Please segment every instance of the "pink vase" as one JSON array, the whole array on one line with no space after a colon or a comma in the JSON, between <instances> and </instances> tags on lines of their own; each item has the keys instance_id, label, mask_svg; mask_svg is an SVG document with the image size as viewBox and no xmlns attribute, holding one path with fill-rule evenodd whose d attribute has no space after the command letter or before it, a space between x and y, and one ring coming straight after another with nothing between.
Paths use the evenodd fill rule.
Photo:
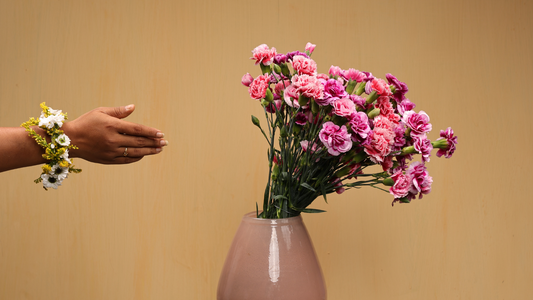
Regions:
<instances>
[{"instance_id":1,"label":"pink vase","mask_svg":"<svg viewBox=\"0 0 533 300\"><path fill-rule=\"evenodd\" d=\"M218 285L217 300L273 300L296 299L315 300L326 300L326 288L321 269L312 243L301 216L282 219L262 219L256 218L256 212L244 215L233 241L225 262Z\"/></svg>"}]
</instances>

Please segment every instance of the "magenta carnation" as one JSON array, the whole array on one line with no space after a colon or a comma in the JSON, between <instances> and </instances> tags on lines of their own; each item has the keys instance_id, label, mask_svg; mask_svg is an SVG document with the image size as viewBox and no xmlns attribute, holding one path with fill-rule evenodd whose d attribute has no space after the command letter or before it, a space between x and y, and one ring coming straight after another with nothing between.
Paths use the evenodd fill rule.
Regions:
<instances>
[{"instance_id":1,"label":"magenta carnation","mask_svg":"<svg viewBox=\"0 0 533 300\"><path fill-rule=\"evenodd\" d=\"M431 185L433 181L431 175L430 177L424 164L420 162L413 162L406 171L406 175L411 178L412 184L411 189L410 187L408 198L410 199L414 199L418 193L419 199L423 199L422 198L424 194L429 194L431 190Z\"/></svg>"},{"instance_id":2,"label":"magenta carnation","mask_svg":"<svg viewBox=\"0 0 533 300\"><path fill-rule=\"evenodd\" d=\"M395 100L398 103L402 102L405 98L405 94L408 92L408 88L406 84L400 81L393 75L389 73L387 75L386 73L386 78L389 84L393 85L395 88L395 90L392 96Z\"/></svg>"},{"instance_id":3,"label":"magenta carnation","mask_svg":"<svg viewBox=\"0 0 533 300\"><path fill-rule=\"evenodd\" d=\"M411 136L417 136L426 134L432 130L432 126L429 122L430 120L428 115L424 111L420 111L420 113L416 113L413 111L406 111L402 117L402 121L407 127L411 129Z\"/></svg>"},{"instance_id":4,"label":"magenta carnation","mask_svg":"<svg viewBox=\"0 0 533 300\"><path fill-rule=\"evenodd\" d=\"M325 99L329 99L334 98L336 101L336 99L345 98L349 96L344 87L338 80L332 79L328 79L324 86L324 97Z\"/></svg>"},{"instance_id":5,"label":"magenta carnation","mask_svg":"<svg viewBox=\"0 0 533 300\"><path fill-rule=\"evenodd\" d=\"M446 158L450 158L453 154L456 149L456 145L458 142L458 137L454 135L454 131L450 128L452 127L449 127L445 130L441 130L440 133L440 138L437 139L437 141L445 139L448 145L447 147L443 149L439 149L436 154L440 158L443 154Z\"/></svg>"},{"instance_id":6,"label":"magenta carnation","mask_svg":"<svg viewBox=\"0 0 533 300\"><path fill-rule=\"evenodd\" d=\"M413 145L416 151L422 155L422 161L425 162L429 162L430 160L431 152L433 149L431 142L425 135L421 135L414 138L415 141Z\"/></svg>"},{"instance_id":7,"label":"magenta carnation","mask_svg":"<svg viewBox=\"0 0 533 300\"><path fill-rule=\"evenodd\" d=\"M349 122L350 127L351 131L355 133L357 135L354 135L352 135L352 140L356 141L360 141L360 142L365 140L370 132L370 128L368 119L367 115L363 112L357 112L352 115L352 117ZM362 139L360 140L359 140L355 137L358 136Z\"/></svg>"},{"instance_id":8,"label":"magenta carnation","mask_svg":"<svg viewBox=\"0 0 533 300\"><path fill-rule=\"evenodd\" d=\"M365 77L365 74L359 71L352 68L350 68L350 69L342 71L341 75L346 81L350 80L358 82L362 82Z\"/></svg>"},{"instance_id":9,"label":"magenta carnation","mask_svg":"<svg viewBox=\"0 0 533 300\"><path fill-rule=\"evenodd\" d=\"M328 149L328 153L334 156L338 156L339 154L344 153L350 150L352 146L351 135L347 130L346 126L339 127L332 122L325 122L319 134L319 138L326 147Z\"/></svg>"}]
</instances>

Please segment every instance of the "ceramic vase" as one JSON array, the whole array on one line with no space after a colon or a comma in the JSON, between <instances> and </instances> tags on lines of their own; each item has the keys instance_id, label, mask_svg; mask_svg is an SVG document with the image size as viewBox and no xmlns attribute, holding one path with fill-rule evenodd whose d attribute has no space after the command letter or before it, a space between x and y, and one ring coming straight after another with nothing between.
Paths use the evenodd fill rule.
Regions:
<instances>
[{"instance_id":1,"label":"ceramic vase","mask_svg":"<svg viewBox=\"0 0 533 300\"><path fill-rule=\"evenodd\" d=\"M256 212L245 214L230 247L220 278L217 293L217 300L280 300L289 299L322 300L326 299L326 288L321 269L310 237L301 216L282 219L266 219L256 218Z\"/></svg>"}]
</instances>

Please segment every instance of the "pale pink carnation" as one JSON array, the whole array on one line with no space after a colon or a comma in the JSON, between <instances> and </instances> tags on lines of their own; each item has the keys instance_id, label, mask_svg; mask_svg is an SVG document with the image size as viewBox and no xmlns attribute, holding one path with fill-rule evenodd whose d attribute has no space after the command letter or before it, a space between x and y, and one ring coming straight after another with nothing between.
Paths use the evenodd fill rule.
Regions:
<instances>
[{"instance_id":1,"label":"pale pink carnation","mask_svg":"<svg viewBox=\"0 0 533 300\"><path fill-rule=\"evenodd\" d=\"M321 73L320 72L317 76L317 78L323 80L327 81L329 78L329 76L325 74Z\"/></svg>"},{"instance_id":2,"label":"pale pink carnation","mask_svg":"<svg viewBox=\"0 0 533 300\"><path fill-rule=\"evenodd\" d=\"M412 183L412 179L401 171L399 171L395 173L390 177L394 180L394 185L390 188L390 192L394 197L396 199L403 198L407 196L411 188Z\"/></svg>"},{"instance_id":3,"label":"pale pink carnation","mask_svg":"<svg viewBox=\"0 0 533 300\"><path fill-rule=\"evenodd\" d=\"M364 145L365 149L365 152L369 155L371 160L375 163L379 163L380 164L384 162L386 156L390 155L394 141L395 136L393 124L386 117L379 116L374 119L374 128L369 137L369 143Z\"/></svg>"},{"instance_id":4,"label":"pale pink carnation","mask_svg":"<svg viewBox=\"0 0 533 300\"><path fill-rule=\"evenodd\" d=\"M358 70L356 70L352 68L350 68L350 69L342 71L342 76L346 81L350 80L358 82L362 82L365 77L365 74L364 74Z\"/></svg>"},{"instance_id":5,"label":"pale pink carnation","mask_svg":"<svg viewBox=\"0 0 533 300\"><path fill-rule=\"evenodd\" d=\"M446 149L439 149L436 154L440 158L443 154L446 158L450 158L452 156L456 149L456 145L458 142L458 137L454 135L454 131L450 128L452 127L449 127L445 130L441 130L440 133L440 138L436 139L439 140L446 139L448 146Z\"/></svg>"},{"instance_id":6,"label":"pale pink carnation","mask_svg":"<svg viewBox=\"0 0 533 300\"><path fill-rule=\"evenodd\" d=\"M285 80L277 82L274 89L276 94L281 96L283 91L291 84L290 80Z\"/></svg>"},{"instance_id":7,"label":"pale pink carnation","mask_svg":"<svg viewBox=\"0 0 533 300\"><path fill-rule=\"evenodd\" d=\"M336 66L334 66L332 65L329 70L329 74L332 76L338 76L342 73L342 69L340 67Z\"/></svg>"},{"instance_id":8,"label":"pale pink carnation","mask_svg":"<svg viewBox=\"0 0 533 300\"><path fill-rule=\"evenodd\" d=\"M249 93L252 98L255 99L259 100L265 98L266 95L266 91L269 85L270 81L270 77L267 73L267 75L261 75L254 79L252 83L250 84L249 89Z\"/></svg>"},{"instance_id":9,"label":"pale pink carnation","mask_svg":"<svg viewBox=\"0 0 533 300\"><path fill-rule=\"evenodd\" d=\"M303 151L307 152L309 147L309 144L310 142L306 140L302 141L301 140L300 144L303 150ZM312 153L316 152L318 145L315 143L313 143L313 144L310 151Z\"/></svg>"},{"instance_id":10,"label":"pale pink carnation","mask_svg":"<svg viewBox=\"0 0 533 300\"><path fill-rule=\"evenodd\" d=\"M321 99L323 96L323 86L319 83L317 78L314 76L304 75L294 75L292 78L292 83L296 89L298 93L307 97L317 99Z\"/></svg>"},{"instance_id":11,"label":"pale pink carnation","mask_svg":"<svg viewBox=\"0 0 533 300\"><path fill-rule=\"evenodd\" d=\"M422 161L425 162L429 162L430 160L431 152L433 149L433 147L430 140L424 135L422 135L415 137L414 140L415 141L413 145L416 151L422 155Z\"/></svg>"},{"instance_id":12,"label":"pale pink carnation","mask_svg":"<svg viewBox=\"0 0 533 300\"><path fill-rule=\"evenodd\" d=\"M300 75L304 74L314 76L318 75L317 74L317 65L315 61L309 58L299 55L297 55L293 57L292 61L292 65L295 71Z\"/></svg>"},{"instance_id":13,"label":"pale pink carnation","mask_svg":"<svg viewBox=\"0 0 533 300\"><path fill-rule=\"evenodd\" d=\"M420 111L420 113L416 113L413 111L407 111L403 114L402 121L407 127L411 129L411 136L415 136L424 135L432 130L432 126L429 122L430 120L428 115L424 111Z\"/></svg>"},{"instance_id":14,"label":"pale pink carnation","mask_svg":"<svg viewBox=\"0 0 533 300\"><path fill-rule=\"evenodd\" d=\"M255 64L257 65L257 64L261 63L266 66L270 65L273 61L273 57L274 58L276 54L276 49L273 47L271 50L266 44L262 44L252 50L253 56L251 59L255 59L256 60Z\"/></svg>"},{"instance_id":15,"label":"pale pink carnation","mask_svg":"<svg viewBox=\"0 0 533 300\"><path fill-rule=\"evenodd\" d=\"M338 156L339 154L344 153L350 150L352 146L351 136L348 132L346 126L339 127L332 122L325 122L319 134L319 138L326 147L328 149L328 153L334 156Z\"/></svg>"},{"instance_id":16,"label":"pale pink carnation","mask_svg":"<svg viewBox=\"0 0 533 300\"><path fill-rule=\"evenodd\" d=\"M377 79L372 80L371 85L372 90L374 91L381 96L390 96L393 94L392 93L389 86L385 80L379 78L375 78Z\"/></svg>"},{"instance_id":17,"label":"pale pink carnation","mask_svg":"<svg viewBox=\"0 0 533 300\"><path fill-rule=\"evenodd\" d=\"M299 108L300 106L298 102L299 94L295 86L291 84L285 90L283 94L284 101L285 101L288 106L292 107Z\"/></svg>"},{"instance_id":18,"label":"pale pink carnation","mask_svg":"<svg viewBox=\"0 0 533 300\"><path fill-rule=\"evenodd\" d=\"M309 52L309 55L312 54L316 46L316 45L309 42L308 42L305 47L305 51Z\"/></svg>"},{"instance_id":19,"label":"pale pink carnation","mask_svg":"<svg viewBox=\"0 0 533 300\"><path fill-rule=\"evenodd\" d=\"M335 115L342 117L349 117L356 112L355 105L350 99L344 98L342 99L336 100L333 104L333 111Z\"/></svg>"},{"instance_id":20,"label":"pale pink carnation","mask_svg":"<svg viewBox=\"0 0 533 300\"><path fill-rule=\"evenodd\" d=\"M244 74L241 80L241 83L247 87L249 87L252 82L253 82L254 78L248 73Z\"/></svg>"}]
</instances>

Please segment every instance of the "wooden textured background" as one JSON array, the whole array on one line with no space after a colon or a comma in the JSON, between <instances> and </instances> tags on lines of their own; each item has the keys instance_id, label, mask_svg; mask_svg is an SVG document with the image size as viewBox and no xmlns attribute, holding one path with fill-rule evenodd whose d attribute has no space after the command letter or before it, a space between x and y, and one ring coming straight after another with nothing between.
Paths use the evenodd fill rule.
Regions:
<instances>
[{"instance_id":1,"label":"wooden textured background","mask_svg":"<svg viewBox=\"0 0 533 300\"><path fill-rule=\"evenodd\" d=\"M430 195L407 205L390 206L391 196L378 190L362 189L331 197L328 205L319 199L314 207L328 210L326 214L304 216L324 271L330 299L529 299L533 289L532 199L533 133L531 87L533 76L533 1L358 1L143 1L139 0L109 1L0 1L0 126L18 126L31 116L38 116L40 101L67 112L72 119L97 106L138 105L129 120L153 126L165 132L170 144L161 154L131 165L107 166L77 161L84 173L70 177L60 189L46 192L32 181L41 172L38 166L0 173L0 299L214 299L219 275L229 246L242 215L254 209L266 181L266 146L250 119L251 114L262 116L258 103L250 98L239 80L244 73L260 74L250 59L252 49L263 42L281 52L303 49L307 41L318 45L313 55L322 73L332 65L370 71L379 78L390 72L409 85L408 97L430 115L434 130L430 136L434 140L440 130L451 125L459 137L458 150L451 160L432 158L428 168L435 181Z\"/></svg>"}]
</instances>

